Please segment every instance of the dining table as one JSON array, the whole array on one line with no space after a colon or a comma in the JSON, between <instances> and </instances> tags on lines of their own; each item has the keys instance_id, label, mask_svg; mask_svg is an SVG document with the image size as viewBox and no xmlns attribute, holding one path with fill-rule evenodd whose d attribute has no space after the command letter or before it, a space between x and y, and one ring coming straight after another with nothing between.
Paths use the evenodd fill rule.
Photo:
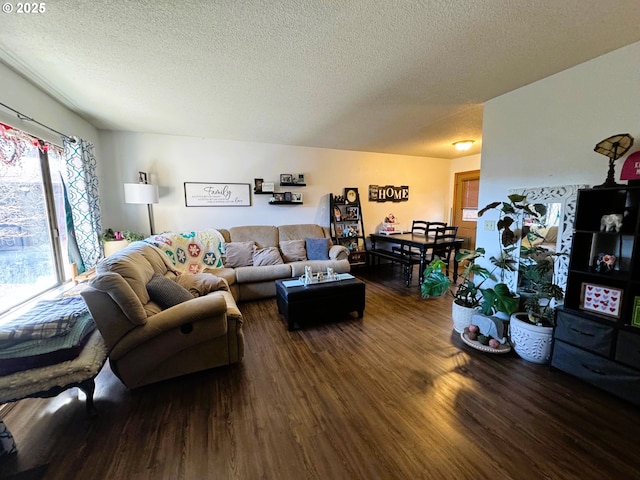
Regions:
<instances>
[{"instance_id":1,"label":"dining table","mask_svg":"<svg viewBox=\"0 0 640 480\"><path fill-rule=\"evenodd\" d=\"M414 233L371 233L369 236L371 244L371 248L368 252L372 260L386 259L403 265L406 285L410 286L412 275L413 265L419 264L419 283L423 283L425 266L431 259L428 255L429 250L438 247L451 245L453 252L453 275L455 280L457 276L458 263L456 257L464 241L463 237L452 240L436 240L435 235L425 235ZM416 249L416 253L410 253L410 249ZM390 248L381 248L381 244ZM401 247L394 250L393 246Z\"/></svg>"}]
</instances>

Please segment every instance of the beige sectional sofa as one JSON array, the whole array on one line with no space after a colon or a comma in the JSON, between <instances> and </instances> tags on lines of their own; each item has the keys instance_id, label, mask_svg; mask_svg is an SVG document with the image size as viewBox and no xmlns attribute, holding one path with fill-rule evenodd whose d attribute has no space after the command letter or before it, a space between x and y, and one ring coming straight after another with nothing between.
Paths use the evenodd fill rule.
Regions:
<instances>
[{"instance_id":1,"label":"beige sectional sofa","mask_svg":"<svg viewBox=\"0 0 640 480\"><path fill-rule=\"evenodd\" d=\"M331 267L337 274L350 271L347 248L331 245L327 229L317 225L288 225L284 226L249 226L209 231L156 235L144 241L134 243L103 260L96 267L96 276L81 293L108 347L111 368L127 387L133 388L193 372L240 361L244 353L243 318L235 302L275 296L275 279L300 277L308 264L316 272ZM234 259L228 255L235 251Z\"/></svg>"},{"instance_id":2,"label":"beige sectional sofa","mask_svg":"<svg viewBox=\"0 0 640 480\"><path fill-rule=\"evenodd\" d=\"M350 271L350 265L348 259L348 250L343 246L331 244L328 228L313 224L299 224L297 225L269 226L241 226L219 231L223 236L228 248L230 243L240 243L255 242L255 248L277 247L284 257L286 251L283 247L287 242L296 241L304 241L309 238L325 239L330 240L326 260L308 259L289 261L285 257L282 264L259 266L252 265L206 269L211 273L226 279L236 300L243 301L272 297L276 295L275 286L275 279L296 278L304 274L305 266L311 266L314 272L326 271L327 267L333 268L335 273L346 273ZM227 264L225 256L222 260Z\"/></svg>"}]
</instances>

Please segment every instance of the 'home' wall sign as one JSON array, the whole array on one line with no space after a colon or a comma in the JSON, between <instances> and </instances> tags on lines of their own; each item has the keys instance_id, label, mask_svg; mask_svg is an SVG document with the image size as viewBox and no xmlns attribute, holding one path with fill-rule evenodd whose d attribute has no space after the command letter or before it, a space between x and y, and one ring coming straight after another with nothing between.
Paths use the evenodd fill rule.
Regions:
<instances>
[{"instance_id":1,"label":"'home' wall sign","mask_svg":"<svg viewBox=\"0 0 640 480\"><path fill-rule=\"evenodd\" d=\"M408 201L409 197L409 186L399 186L385 185L387 186L369 185L369 200L372 201L382 202L393 201L393 202Z\"/></svg>"}]
</instances>

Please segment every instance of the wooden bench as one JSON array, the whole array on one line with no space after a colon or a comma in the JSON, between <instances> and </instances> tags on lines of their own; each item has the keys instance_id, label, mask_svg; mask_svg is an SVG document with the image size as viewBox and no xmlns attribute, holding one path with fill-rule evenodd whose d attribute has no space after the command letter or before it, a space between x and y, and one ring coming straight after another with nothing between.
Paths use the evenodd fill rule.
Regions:
<instances>
[{"instance_id":1,"label":"wooden bench","mask_svg":"<svg viewBox=\"0 0 640 480\"><path fill-rule=\"evenodd\" d=\"M372 249L367 252L370 257L371 257L369 263L371 266L376 259L379 265L380 259L388 260L394 263L400 263L403 267L403 273L406 286L410 286L412 280L413 266L420 263L420 258L415 255L403 254L398 252L375 248L377 249Z\"/></svg>"}]
</instances>

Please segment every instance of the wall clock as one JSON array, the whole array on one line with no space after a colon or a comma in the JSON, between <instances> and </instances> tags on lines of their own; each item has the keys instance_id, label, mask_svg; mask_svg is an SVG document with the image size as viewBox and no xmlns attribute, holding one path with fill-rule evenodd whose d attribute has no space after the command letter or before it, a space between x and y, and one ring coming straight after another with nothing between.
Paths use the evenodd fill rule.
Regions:
<instances>
[{"instance_id":1,"label":"wall clock","mask_svg":"<svg viewBox=\"0 0 640 480\"><path fill-rule=\"evenodd\" d=\"M358 188L348 187L346 188L345 189L345 195L344 193L346 203L356 203L358 199Z\"/></svg>"}]
</instances>

